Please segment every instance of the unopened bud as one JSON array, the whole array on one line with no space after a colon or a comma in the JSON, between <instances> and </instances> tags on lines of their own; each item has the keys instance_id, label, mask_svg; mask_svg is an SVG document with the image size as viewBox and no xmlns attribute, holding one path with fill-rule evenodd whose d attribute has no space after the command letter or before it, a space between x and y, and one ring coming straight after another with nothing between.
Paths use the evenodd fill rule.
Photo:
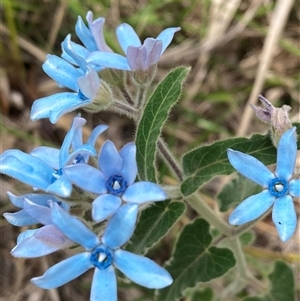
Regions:
<instances>
[{"instance_id":1,"label":"unopened bud","mask_svg":"<svg viewBox=\"0 0 300 301\"><path fill-rule=\"evenodd\" d=\"M272 141L275 147L277 147L280 138L286 131L292 127L291 121L289 120L288 113L291 109L291 107L287 105L283 105L281 108L277 108L272 105L267 99L260 95L259 98L263 106L263 108L252 105L251 106L255 113L258 118L271 126L271 135Z\"/></svg>"},{"instance_id":2,"label":"unopened bud","mask_svg":"<svg viewBox=\"0 0 300 301\"><path fill-rule=\"evenodd\" d=\"M92 103L83 108L86 111L90 113L96 113L103 110L108 107L108 105L112 102L113 96L112 90L109 86L105 81L101 80L100 86L99 87L94 98L92 99Z\"/></svg>"}]
</instances>

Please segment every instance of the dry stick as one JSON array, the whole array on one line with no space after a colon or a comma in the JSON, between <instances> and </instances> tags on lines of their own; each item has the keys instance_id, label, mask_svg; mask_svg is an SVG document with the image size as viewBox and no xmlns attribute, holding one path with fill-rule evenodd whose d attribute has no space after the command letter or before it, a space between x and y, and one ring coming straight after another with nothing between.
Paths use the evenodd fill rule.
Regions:
<instances>
[{"instance_id":1,"label":"dry stick","mask_svg":"<svg viewBox=\"0 0 300 301\"><path fill-rule=\"evenodd\" d=\"M61 27L62 21L65 14L66 9L68 5L69 0L61 0L61 2L59 6L58 6L54 15L54 18L53 23L51 27L51 30L48 36L47 43L47 48L50 53L51 48L52 49L58 34L59 30Z\"/></svg>"},{"instance_id":2,"label":"dry stick","mask_svg":"<svg viewBox=\"0 0 300 301\"><path fill-rule=\"evenodd\" d=\"M254 85L241 120L241 123L238 129L237 134L239 136L245 135L247 129L253 115L253 112L249 104L255 104L262 89L266 76L268 70L275 51L276 45L279 39L285 24L288 16L293 4L294 0L278 0L274 11L272 17L268 32L265 41L258 69L256 75Z\"/></svg>"}]
</instances>

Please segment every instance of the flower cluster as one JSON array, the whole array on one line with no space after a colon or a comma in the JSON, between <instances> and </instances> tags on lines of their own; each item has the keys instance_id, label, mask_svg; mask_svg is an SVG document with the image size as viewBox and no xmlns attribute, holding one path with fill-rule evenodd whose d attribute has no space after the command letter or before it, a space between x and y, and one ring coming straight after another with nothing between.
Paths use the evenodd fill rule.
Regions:
<instances>
[{"instance_id":1,"label":"flower cluster","mask_svg":"<svg viewBox=\"0 0 300 301\"><path fill-rule=\"evenodd\" d=\"M12 256L31 258L43 256L68 247L81 245L86 251L66 259L50 268L43 276L31 279L33 283L42 288L54 288L62 285L79 276L91 268L95 269L90 300L117 300L117 279L115 267L133 281L148 288L162 288L170 285L173 280L169 273L150 259L122 250L121 247L128 242L134 231L141 205L168 199L165 191L157 184L146 181L137 181L136 144L128 143L119 152L109 139L103 144L97 159L90 162L89 157L97 157L95 146L97 138L109 127L105 125L98 125L92 132L86 143L83 142L82 128L87 121L78 115L74 119L60 149L49 147L38 147L28 153L15 149L8 150L0 155L0 171L32 187L34 193L17 196L8 191L11 202L21 210L15 213L5 213L4 217L10 223L17 226L30 226L41 224L41 228L27 229L19 235L16 246L11 251ZM149 38L142 44L132 27L127 24L121 24L117 29L117 38L126 56L122 56L113 52L104 40L103 27L105 20L101 18L93 20L92 12L87 13L88 28L79 16L75 29L77 35L84 46L74 43L69 34L62 43L62 56L48 55L42 69L61 87L69 89L73 92L64 92L38 99L34 102L31 111L31 120L47 118L54 124L62 115L79 108L92 112L102 110L114 97L110 87L97 73L106 68L110 68L132 72L139 71L146 72L156 65L160 57L170 43L175 33L180 28L170 28L163 31L156 39ZM93 223L89 222L89 227L84 223L87 213L93 217ZM71 209L76 204L76 210Z\"/></svg>"}]
</instances>

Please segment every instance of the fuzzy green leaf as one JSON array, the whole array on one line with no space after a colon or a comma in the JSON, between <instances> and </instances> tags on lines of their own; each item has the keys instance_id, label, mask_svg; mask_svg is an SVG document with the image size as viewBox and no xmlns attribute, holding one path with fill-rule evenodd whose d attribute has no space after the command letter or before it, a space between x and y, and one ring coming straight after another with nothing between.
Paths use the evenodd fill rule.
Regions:
<instances>
[{"instance_id":1,"label":"fuzzy green leaf","mask_svg":"<svg viewBox=\"0 0 300 301\"><path fill-rule=\"evenodd\" d=\"M179 218L184 212L186 207L183 202L174 202L166 201L164 202L158 202L154 205L148 208L143 211L140 217L134 233L130 240L125 249L136 254L145 254L148 248L149 248L154 244L159 241L162 237L166 235L173 225Z\"/></svg>"},{"instance_id":2,"label":"fuzzy green leaf","mask_svg":"<svg viewBox=\"0 0 300 301\"><path fill-rule=\"evenodd\" d=\"M217 198L221 212L227 211L228 209L237 205L250 196L261 192L261 186L250 180L240 174L237 174L237 178L234 179L226 185L224 187L218 195Z\"/></svg>"},{"instance_id":3,"label":"fuzzy green leaf","mask_svg":"<svg viewBox=\"0 0 300 301\"><path fill-rule=\"evenodd\" d=\"M184 290L189 287L193 287L200 281L205 282L218 277L222 275L235 265L235 259L231 250L223 248L218 248L214 246L210 246L212 240L212 236L209 232L209 225L204 219L195 219L192 223L187 225L182 231L175 246L171 260L167 263L165 267L169 271L173 278L173 284L167 288L163 289L158 292L158 301L174 301L181 297Z\"/></svg>"},{"instance_id":4,"label":"fuzzy green leaf","mask_svg":"<svg viewBox=\"0 0 300 301\"><path fill-rule=\"evenodd\" d=\"M255 134L249 138L233 138L216 142L210 145L206 145L193 150L185 154L183 158L183 166L185 177L185 179L181 186L181 191L184 196L188 196L197 190L201 185L218 175L227 175L235 171L227 159L227 149L230 148L249 154L255 157L266 165L272 164L276 162L276 150L271 141L269 133L265 135ZM297 128L297 146L300 150L300 124L294 124Z\"/></svg>"},{"instance_id":5,"label":"fuzzy green leaf","mask_svg":"<svg viewBox=\"0 0 300 301\"><path fill-rule=\"evenodd\" d=\"M157 87L146 104L144 111L138 126L136 134L137 156L137 161L140 180L146 180L156 182L156 178L155 157L157 148L156 146L158 138L159 138L162 126L167 119L171 108L178 101L181 94L183 84L187 76L190 69L186 67L178 67L170 72L162 82Z\"/></svg>"},{"instance_id":6,"label":"fuzzy green leaf","mask_svg":"<svg viewBox=\"0 0 300 301\"><path fill-rule=\"evenodd\" d=\"M270 285L271 286L270 291L263 296L249 297L245 298L244 301L284 301L295 301L295 291L294 284L295 286L293 272L290 266L285 263L286 262L278 261L275 264L273 272L269 275Z\"/></svg>"}]
</instances>

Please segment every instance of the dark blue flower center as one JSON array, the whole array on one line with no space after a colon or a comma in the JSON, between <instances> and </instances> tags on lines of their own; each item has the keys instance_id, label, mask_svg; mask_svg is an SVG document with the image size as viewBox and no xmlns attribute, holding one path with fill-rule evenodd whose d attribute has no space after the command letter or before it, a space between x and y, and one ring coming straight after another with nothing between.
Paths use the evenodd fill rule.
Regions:
<instances>
[{"instance_id":1,"label":"dark blue flower center","mask_svg":"<svg viewBox=\"0 0 300 301\"><path fill-rule=\"evenodd\" d=\"M62 168L58 169L55 173L52 174L52 179L51 183L54 183L62 174Z\"/></svg>"},{"instance_id":2,"label":"dark blue flower center","mask_svg":"<svg viewBox=\"0 0 300 301\"><path fill-rule=\"evenodd\" d=\"M111 194L120 196L125 190L127 187L127 183L125 180L122 176L114 175L115 176L111 176L106 183L107 188L109 193Z\"/></svg>"},{"instance_id":3,"label":"dark blue flower center","mask_svg":"<svg viewBox=\"0 0 300 301\"><path fill-rule=\"evenodd\" d=\"M102 270L105 269L111 265L113 261L113 255L112 251L107 248L103 245L99 246L92 251L90 259L93 265L98 268Z\"/></svg>"},{"instance_id":4,"label":"dark blue flower center","mask_svg":"<svg viewBox=\"0 0 300 301\"><path fill-rule=\"evenodd\" d=\"M80 154L78 154L73 161L73 163L74 165L80 163L86 163L83 156Z\"/></svg>"},{"instance_id":5,"label":"dark blue flower center","mask_svg":"<svg viewBox=\"0 0 300 301\"><path fill-rule=\"evenodd\" d=\"M269 191L273 196L280 197L286 194L287 194L288 190L288 183L285 179L279 178L275 178L269 182Z\"/></svg>"},{"instance_id":6,"label":"dark blue flower center","mask_svg":"<svg viewBox=\"0 0 300 301\"><path fill-rule=\"evenodd\" d=\"M82 100L87 100L88 98L80 91L82 90L79 90L78 95L78 97Z\"/></svg>"}]
</instances>

